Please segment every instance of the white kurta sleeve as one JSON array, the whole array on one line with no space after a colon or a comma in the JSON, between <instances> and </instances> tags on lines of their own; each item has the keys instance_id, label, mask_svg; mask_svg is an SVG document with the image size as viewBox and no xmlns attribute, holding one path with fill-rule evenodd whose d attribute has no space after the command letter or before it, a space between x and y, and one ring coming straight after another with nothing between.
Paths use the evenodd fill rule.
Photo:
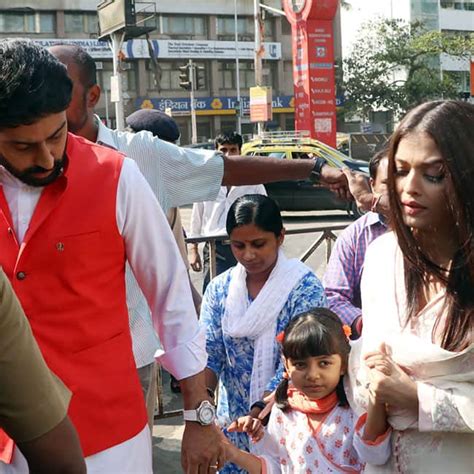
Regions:
<instances>
[{"instance_id":1,"label":"white kurta sleeve","mask_svg":"<svg viewBox=\"0 0 474 474\"><path fill-rule=\"evenodd\" d=\"M193 204L190 223L190 228L189 237L198 237L203 235L203 230L202 225L203 227L204 203L202 202L197 202Z\"/></svg>"},{"instance_id":2,"label":"white kurta sleeve","mask_svg":"<svg viewBox=\"0 0 474 474\"><path fill-rule=\"evenodd\" d=\"M266 474L281 474L281 467L279 457L279 445L278 441L282 435L280 426L276 422L276 415L277 411L276 409L272 409L268 425L267 426L264 438L258 443L258 452L265 453L260 456L263 466L263 472Z\"/></svg>"},{"instance_id":3,"label":"white kurta sleeve","mask_svg":"<svg viewBox=\"0 0 474 474\"><path fill-rule=\"evenodd\" d=\"M474 387L472 383L465 382L457 384L455 389L441 389L427 383L417 382L417 388L419 403L419 430L423 432L455 432L474 433Z\"/></svg>"},{"instance_id":4,"label":"white kurta sleeve","mask_svg":"<svg viewBox=\"0 0 474 474\"><path fill-rule=\"evenodd\" d=\"M372 465L382 465L387 462L391 455L391 436L392 430L389 429L374 441L367 441L363 439L363 433L365 428L367 416L365 413L359 419L356 425L353 440L353 446L359 458L362 463L368 463Z\"/></svg>"},{"instance_id":5,"label":"white kurta sleeve","mask_svg":"<svg viewBox=\"0 0 474 474\"><path fill-rule=\"evenodd\" d=\"M148 184L132 160L125 159L122 168L117 191L117 226L125 242L127 259L151 310L153 323L164 349L156 358L164 367L179 379L185 378L196 374L206 368L207 356L205 349L205 333L199 326L192 299L188 276L174 238L164 214Z\"/></svg>"}]
</instances>

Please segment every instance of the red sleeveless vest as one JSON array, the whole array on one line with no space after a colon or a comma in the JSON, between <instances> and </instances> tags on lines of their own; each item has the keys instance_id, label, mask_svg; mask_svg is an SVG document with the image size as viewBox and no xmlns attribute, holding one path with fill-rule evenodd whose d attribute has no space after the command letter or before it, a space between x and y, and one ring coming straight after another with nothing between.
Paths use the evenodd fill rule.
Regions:
<instances>
[{"instance_id":1,"label":"red sleeveless vest","mask_svg":"<svg viewBox=\"0 0 474 474\"><path fill-rule=\"evenodd\" d=\"M118 444L136 435L145 427L147 420L143 397L132 353L125 290L124 272L126 256L124 243L116 225L116 202L118 182L123 161L122 154L69 134L66 149L68 164L64 175L44 188L33 215L23 243L19 246L12 228L10 213L4 195L0 190L0 264L9 278L27 316L47 364L63 381L73 393L68 413L78 431L85 457Z\"/></svg>"}]
</instances>

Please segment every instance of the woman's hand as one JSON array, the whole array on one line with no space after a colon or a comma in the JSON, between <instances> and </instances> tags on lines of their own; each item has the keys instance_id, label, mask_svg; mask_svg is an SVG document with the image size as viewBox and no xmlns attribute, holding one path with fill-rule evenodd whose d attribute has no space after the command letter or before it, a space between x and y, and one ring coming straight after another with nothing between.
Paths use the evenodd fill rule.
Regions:
<instances>
[{"instance_id":1,"label":"woman's hand","mask_svg":"<svg viewBox=\"0 0 474 474\"><path fill-rule=\"evenodd\" d=\"M379 349L381 350L366 354L364 358L366 365L370 369L370 377L369 390L375 403L380 404L386 404L394 407L418 411L418 402L417 385L402 368L391 359L387 346L383 342Z\"/></svg>"},{"instance_id":2,"label":"woman's hand","mask_svg":"<svg viewBox=\"0 0 474 474\"><path fill-rule=\"evenodd\" d=\"M257 418L250 415L239 417L239 418L231 423L227 429L228 432L244 432L248 434L253 442L255 443L259 441L263 438L264 433L264 429L261 420Z\"/></svg>"}]
</instances>

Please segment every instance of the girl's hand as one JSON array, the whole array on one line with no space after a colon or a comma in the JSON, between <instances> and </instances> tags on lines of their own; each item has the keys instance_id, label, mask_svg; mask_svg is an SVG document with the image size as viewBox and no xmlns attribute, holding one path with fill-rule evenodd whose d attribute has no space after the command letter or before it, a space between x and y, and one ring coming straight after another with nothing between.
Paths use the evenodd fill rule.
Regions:
<instances>
[{"instance_id":1,"label":"girl's hand","mask_svg":"<svg viewBox=\"0 0 474 474\"><path fill-rule=\"evenodd\" d=\"M383 342L379 352L373 352L366 354L364 358L367 367L371 369L370 376L369 390L375 403L380 404L387 404L395 407L418 411L418 404L417 385L400 366L391 359L388 349Z\"/></svg>"},{"instance_id":2,"label":"girl's hand","mask_svg":"<svg viewBox=\"0 0 474 474\"><path fill-rule=\"evenodd\" d=\"M227 429L228 432L244 432L248 434L253 442L255 443L259 441L263 438L264 433L264 429L261 420L248 415L239 418L231 423Z\"/></svg>"}]
</instances>

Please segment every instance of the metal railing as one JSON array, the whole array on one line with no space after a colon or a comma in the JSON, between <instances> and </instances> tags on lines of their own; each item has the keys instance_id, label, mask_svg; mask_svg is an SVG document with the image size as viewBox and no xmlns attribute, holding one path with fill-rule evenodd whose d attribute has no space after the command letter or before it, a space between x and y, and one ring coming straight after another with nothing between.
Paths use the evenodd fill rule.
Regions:
<instances>
[{"instance_id":1,"label":"metal railing","mask_svg":"<svg viewBox=\"0 0 474 474\"><path fill-rule=\"evenodd\" d=\"M326 244L326 263L328 262L332 249L332 245L337 238L335 231L343 230L351 221L346 222L332 225L324 224L285 230L285 236L304 234L312 234L317 233L318 235L310 246L300 255L299 259L303 262L307 261L312 254L322 245ZM186 243L209 243L210 273L211 279L216 276L216 242L228 241L228 235L216 235L212 236L191 238L186 238ZM166 418L181 415L183 410L165 411L163 399L163 389L161 369L158 366L157 385L157 398L158 404L157 413L154 419Z\"/></svg>"}]
</instances>

